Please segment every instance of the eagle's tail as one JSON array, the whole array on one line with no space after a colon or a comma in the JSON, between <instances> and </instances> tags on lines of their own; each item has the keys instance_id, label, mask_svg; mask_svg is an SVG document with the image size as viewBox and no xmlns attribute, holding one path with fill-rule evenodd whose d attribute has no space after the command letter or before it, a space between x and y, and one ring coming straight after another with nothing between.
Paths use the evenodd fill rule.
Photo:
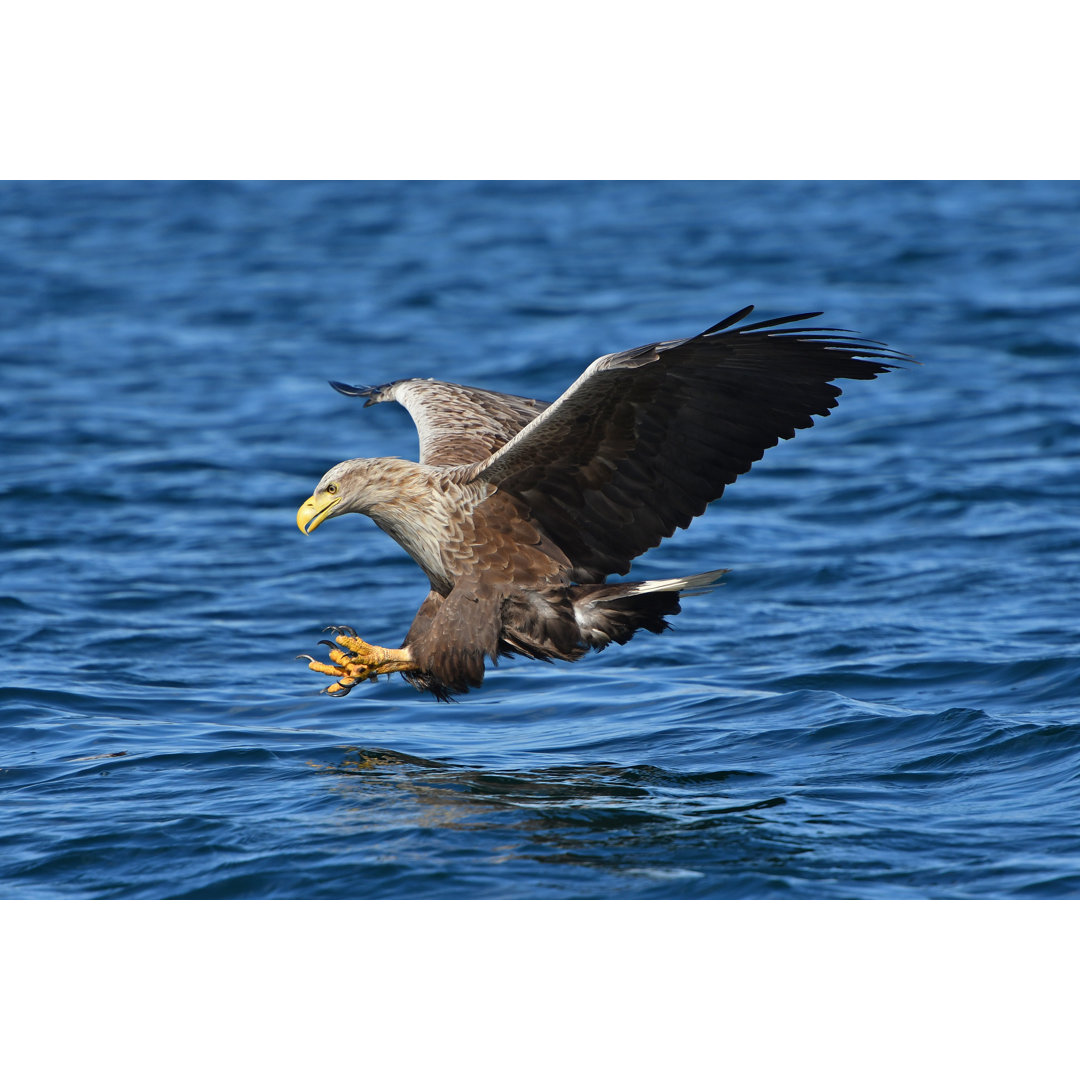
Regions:
<instances>
[{"instance_id":1,"label":"eagle's tail","mask_svg":"<svg viewBox=\"0 0 1080 1080\"><path fill-rule=\"evenodd\" d=\"M726 570L722 569L673 579L618 584L574 586L570 589L575 615L583 641L593 649L600 650L612 643L625 644L640 628L659 634L670 627L665 617L680 612L679 598L684 595L697 595L715 587Z\"/></svg>"}]
</instances>

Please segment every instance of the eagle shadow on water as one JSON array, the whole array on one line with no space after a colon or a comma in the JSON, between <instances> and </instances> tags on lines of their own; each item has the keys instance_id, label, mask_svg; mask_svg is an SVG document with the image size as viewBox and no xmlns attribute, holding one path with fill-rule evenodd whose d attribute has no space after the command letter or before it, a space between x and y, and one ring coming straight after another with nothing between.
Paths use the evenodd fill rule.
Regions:
<instances>
[{"instance_id":1,"label":"eagle shadow on water","mask_svg":"<svg viewBox=\"0 0 1080 1080\"><path fill-rule=\"evenodd\" d=\"M711 588L725 572L723 568L665 580L607 583L608 575L627 575L634 558L686 526L782 437L787 440L835 407L841 392L831 380L873 378L909 358L885 345L836 328L796 326L820 311L740 325L753 309L749 306L693 337L654 343L600 357L553 403L429 379L410 378L368 388L331 382L340 393L365 398L365 405L395 400L409 411L420 435L419 463L395 458L353 459L330 468L297 513L298 527L307 535L329 518L352 512L367 514L421 566L431 586L400 648L388 649L365 642L349 627L332 627L328 664L305 655L310 668L336 680L325 691L339 697L383 673L399 672L415 687L445 701L482 684L486 661L509 655L573 661L613 643L624 644L640 629L660 634L680 608L679 597Z\"/></svg>"}]
</instances>

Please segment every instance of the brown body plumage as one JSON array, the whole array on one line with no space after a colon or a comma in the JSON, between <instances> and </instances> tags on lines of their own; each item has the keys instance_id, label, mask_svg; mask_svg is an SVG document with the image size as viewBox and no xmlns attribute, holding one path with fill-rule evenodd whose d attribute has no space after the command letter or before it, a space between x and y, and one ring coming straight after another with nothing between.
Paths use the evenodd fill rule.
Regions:
<instances>
[{"instance_id":1,"label":"brown body plumage","mask_svg":"<svg viewBox=\"0 0 1080 1080\"><path fill-rule=\"evenodd\" d=\"M725 571L719 570L661 582L605 583L608 575L628 572L632 559L688 523L780 438L789 438L835 405L840 392L830 379L871 379L902 357L886 347L831 328L791 328L801 315L730 329L750 312L748 308L694 338L658 343L599 358L554 404L431 380L409 379L370 389L331 384L345 394L367 397L366 405L394 399L409 409L420 435L420 463L391 459L355 459L332 467L297 514L301 531L310 532L329 517L352 511L367 514L408 552L429 578L431 588L400 649L385 651L343 632L331 646L331 664L310 663L337 680L330 690L339 694L382 672L399 671L414 685L444 699L481 684L486 660L514 653L540 659L576 660L589 650L627 641L639 628L659 633L679 608L679 594L710 587Z\"/></svg>"}]
</instances>

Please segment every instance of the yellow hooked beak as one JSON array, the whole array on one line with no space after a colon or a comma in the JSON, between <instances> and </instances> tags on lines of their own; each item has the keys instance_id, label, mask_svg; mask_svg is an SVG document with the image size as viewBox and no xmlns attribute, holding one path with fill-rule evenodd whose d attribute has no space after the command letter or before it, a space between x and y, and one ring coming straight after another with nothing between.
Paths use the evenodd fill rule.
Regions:
<instances>
[{"instance_id":1,"label":"yellow hooked beak","mask_svg":"<svg viewBox=\"0 0 1080 1080\"><path fill-rule=\"evenodd\" d=\"M300 507L297 513L297 525L301 532L308 534L316 528L326 519L341 500L341 496L333 495L326 491L315 494Z\"/></svg>"}]
</instances>

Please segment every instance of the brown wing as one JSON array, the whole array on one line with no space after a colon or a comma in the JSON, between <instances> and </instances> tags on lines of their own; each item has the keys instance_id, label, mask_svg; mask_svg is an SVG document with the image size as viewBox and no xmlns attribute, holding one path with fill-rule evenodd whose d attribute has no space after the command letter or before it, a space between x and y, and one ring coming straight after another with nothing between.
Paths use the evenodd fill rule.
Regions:
<instances>
[{"instance_id":1,"label":"brown wing","mask_svg":"<svg viewBox=\"0 0 1080 1080\"><path fill-rule=\"evenodd\" d=\"M365 406L387 401L397 401L405 407L416 425L420 442L420 463L441 466L466 465L484 460L500 448L549 405L547 402L429 379L406 379L375 387L358 387L331 381L331 387L346 395L366 397Z\"/></svg>"},{"instance_id":2,"label":"brown wing","mask_svg":"<svg viewBox=\"0 0 1080 1080\"><path fill-rule=\"evenodd\" d=\"M792 328L785 325L820 313L795 315L730 329L753 309L748 307L695 337L648 345L598 358L558 400L486 461L459 471L460 480L494 483L526 502L541 525L571 559L581 582L602 581L607 574L628 572L632 559L688 524L771 447L833 408L841 391L829 382L837 378L870 379L894 366L881 361L906 359L888 347L833 328Z\"/></svg>"}]
</instances>

